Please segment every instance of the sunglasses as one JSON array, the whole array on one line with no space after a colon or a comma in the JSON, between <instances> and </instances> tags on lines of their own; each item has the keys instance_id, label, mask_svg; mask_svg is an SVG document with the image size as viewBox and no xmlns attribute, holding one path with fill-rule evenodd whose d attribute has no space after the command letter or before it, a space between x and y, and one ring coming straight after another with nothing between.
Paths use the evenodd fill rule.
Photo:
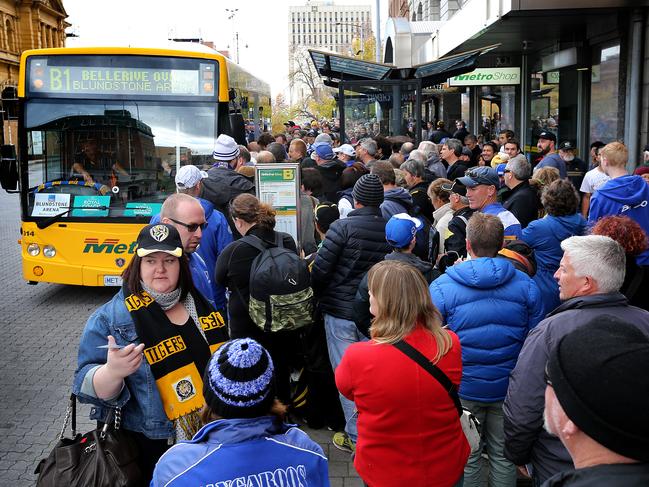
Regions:
<instances>
[{"instance_id":1,"label":"sunglasses","mask_svg":"<svg viewBox=\"0 0 649 487\"><path fill-rule=\"evenodd\" d=\"M547 364L546 365L544 371L544 378L545 384L551 387L553 386L550 378L549 375Z\"/></svg>"},{"instance_id":2,"label":"sunglasses","mask_svg":"<svg viewBox=\"0 0 649 487\"><path fill-rule=\"evenodd\" d=\"M206 228L208 223L206 222L199 224L195 223L189 224L170 218L168 219L170 220L177 224L184 226L191 233L193 233L197 231L200 226L201 231L202 230Z\"/></svg>"}]
</instances>

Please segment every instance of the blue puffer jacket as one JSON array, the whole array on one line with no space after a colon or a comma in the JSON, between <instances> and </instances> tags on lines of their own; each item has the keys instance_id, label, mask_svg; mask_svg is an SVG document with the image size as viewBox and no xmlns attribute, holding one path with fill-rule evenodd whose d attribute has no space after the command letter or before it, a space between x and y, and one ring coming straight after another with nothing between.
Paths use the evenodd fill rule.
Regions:
<instances>
[{"instance_id":1,"label":"blue puffer jacket","mask_svg":"<svg viewBox=\"0 0 649 487\"><path fill-rule=\"evenodd\" d=\"M522 239L533 249L537 264L537 271L533 278L541 293L544 316L560 305L558 282L553 277L559 266L563 253L561 246L562 241L574 235L584 235L586 228L586 221L580 214L576 214L559 217L548 215L541 219L533 221L523 230Z\"/></svg>"},{"instance_id":2,"label":"blue puffer jacket","mask_svg":"<svg viewBox=\"0 0 649 487\"><path fill-rule=\"evenodd\" d=\"M462 349L463 375L459 395L463 399L481 402L495 402L504 400L507 391L509 376L515 365L528 331L538 324L542 317L540 293L535 283L524 273L516 270L510 262L502 258L490 258L484 257L467 261L448 268L445 274L431 283L430 292L434 303L441 313L445 322L459 337Z\"/></svg>"},{"instance_id":3,"label":"blue puffer jacket","mask_svg":"<svg viewBox=\"0 0 649 487\"><path fill-rule=\"evenodd\" d=\"M329 487L327 460L320 446L310 439L307 434L270 416L248 419L225 419L207 423L190 442L181 442L167 451L157 463L150 486L154 487L207 486L221 487L232 486L304 486Z\"/></svg>"}]
</instances>

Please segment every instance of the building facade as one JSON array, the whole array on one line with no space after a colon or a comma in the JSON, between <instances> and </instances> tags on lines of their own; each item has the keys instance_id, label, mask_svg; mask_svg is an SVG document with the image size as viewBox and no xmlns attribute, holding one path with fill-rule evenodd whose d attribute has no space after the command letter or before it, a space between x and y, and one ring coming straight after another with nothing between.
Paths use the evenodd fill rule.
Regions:
<instances>
[{"instance_id":1,"label":"building facade","mask_svg":"<svg viewBox=\"0 0 649 487\"><path fill-rule=\"evenodd\" d=\"M288 54L289 62L290 105L294 104L313 93L315 86L309 86L310 82L307 77L317 82L317 86L322 87L317 73L310 73L311 67L306 49L311 48L337 52L341 54L353 56L357 54L352 51L352 42L356 39L362 41L372 36L371 17L371 5L338 5L331 1L312 1L305 5L299 6L289 6L288 20L289 50ZM358 43L362 46L363 42Z\"/></svg>"},{"instance_id":2,"label":"building facade","mask_svg":"<svg viewBox=\"0 0 649 487\"><path fill-rule=\"evenodd\" d=\"M641 160L642 149L649 141L649 67L647 47L649 43L649 1L602 0L587 3L574 0L547 0L541 4L531 0L488 2L488 8L477 8L485 3L481 0L468 0L432 37L434 57L441 57L497 43L497 48L481 58L474 76L455 77L448 82L449 99L461 100L447 105L462 107L473 131L490 139L500 130L511 129L532 154L541 131L552 131L559 141L569 141L577 146L583 157L587 158L590 144L598 140L606 143L616 140L622 140L629 148L631 167ZM450 122L460 114L442 110L440 116ZM447 96L441 95L441 106Z\"/></svg>"},{"instance_id":3,"label":"building facade","mask_svg":"<svg viewBox=\"0 0 649 487\"><path fill-rule=\"evenodd\" d=\"M18 1L0 0L0 84L3 88L7 86L17 86L20 56L23 51L31 49L54 47L63 47L65 43L65 30L69 25L65 20L67 15L61 1L55 0L24 0Z\"/></svg>"}]
</instances>

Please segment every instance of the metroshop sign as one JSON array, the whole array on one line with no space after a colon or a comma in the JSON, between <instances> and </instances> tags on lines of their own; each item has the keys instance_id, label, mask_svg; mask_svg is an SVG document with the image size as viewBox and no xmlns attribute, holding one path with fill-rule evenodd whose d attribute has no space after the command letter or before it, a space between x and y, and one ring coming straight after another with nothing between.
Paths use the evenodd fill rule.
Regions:
<instances>
[{"instance_id":1,"label":"metroshop sign","mask_svg":"<svg viewBox=\"0 0 649 487\"><path fill-rule=\"evenodd\" d=\"M452 77L448 81L449 86L473 86L496 85L516 85L520 84L521 75L520 74L520 67L506 67L504 68L478 68L470 72Z\"/></svg>"}]
</instances>

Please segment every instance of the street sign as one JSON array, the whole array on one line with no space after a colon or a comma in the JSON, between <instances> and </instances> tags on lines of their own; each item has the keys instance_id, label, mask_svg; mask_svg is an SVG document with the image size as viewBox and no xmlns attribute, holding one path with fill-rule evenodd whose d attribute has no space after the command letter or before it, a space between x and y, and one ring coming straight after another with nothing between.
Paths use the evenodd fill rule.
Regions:
<instances>
[{"instance_id":1,"label":"street sign","mask_svg":"<svg viewBox=\"0 0 649 487\"><path fill-rule=\"evenodd\" d=\"M256 193L259 200L272 206L276 211L276 225L275 230L291 234L298 246L298 250L302 247L300 238L301 234L299 212L300 208L300 165L295 163L271 163L269 164L259 164L255 166Z\"/></svg>"}]
</instances>

